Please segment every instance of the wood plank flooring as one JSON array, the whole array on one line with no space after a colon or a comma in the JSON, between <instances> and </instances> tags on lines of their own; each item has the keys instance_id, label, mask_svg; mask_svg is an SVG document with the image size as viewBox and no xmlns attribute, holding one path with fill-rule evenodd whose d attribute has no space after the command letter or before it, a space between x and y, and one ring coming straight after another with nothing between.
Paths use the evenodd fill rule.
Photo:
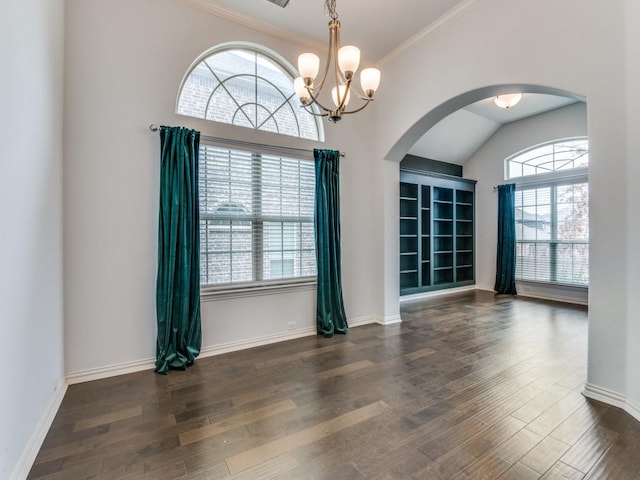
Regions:
<instances>
[{"instance_id":1,"label":"wood plank flooring","mask_svg":"<svg viewBox=\"0 0 640 480\"><path fill-rule=\"evenodd\" d=\"M369 325L350 329L348 335L332 338L310 337L200 360L190 369L164 376L148 371L70 386L28 478L33 479L152 479L157 480L356 479L640 479L640 424L621 410L585 399L581 394L585 379L587 314L584 307L507 297L479 291L446 296L406 305L402 310L403 323L396 326Z\"/></svg>"}]
</instances>

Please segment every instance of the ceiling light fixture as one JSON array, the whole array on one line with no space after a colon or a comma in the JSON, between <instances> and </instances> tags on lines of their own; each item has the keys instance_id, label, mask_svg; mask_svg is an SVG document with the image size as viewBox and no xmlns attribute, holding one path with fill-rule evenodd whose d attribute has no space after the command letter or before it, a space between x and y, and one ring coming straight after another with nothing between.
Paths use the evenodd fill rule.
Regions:
<instances>
[{"instance_id":1,"label":"ceiling light fixture","mask_svg":"<svg viewBox=\"0 0 640 480\"><path fill-rule=\"evenodd\" d=\"M500 95L495 97L494 101L497 106L501 108L508 109L514 106L519 103L522 98L523 94L521 93L510 94Z\"/></svg>"},{"instance_id":2,"label":"ceiling light fixture","mask_svg":"<svg viewBox=\"0 0 640 480\"><path fill-rule=\"evenodd\" d=\"M314 86L314 81L318 75L320 68L320 60L318 56L312 53L304 53L298 57L298 68L300 76L294 80L294 87L303 107L312 115L325 116L334 123L341 119L343 114L349 114L361 111L373 100L373 96L380 83L380 70L373 68L366 68L360 72L360 81L363 93L358 90L352 82L360 61L360 50L354 46L348 46L340 47L340 24L335 7L336 0L325 0L326 8L331 19L329 23L329 46L325 68L320 81ZM331 65L333 65L335 84L330 93L336 108L327 108L317 99L324 85ZM350 112L345 110L352 96L352 92L366 103ZM314 112L310 107L315 104L324 112L319 114Z\"/></svg>"},{"instance_id":3,"label":"ceiling light fixture","mask_svg":"<svg viewBox=\"0 0 640 480\"><path fill-rule=\"evenodd\" d=\"M289 1L290 0L267 0L270 2L283 8L285 8L287 5Z\"/></svg>"}]
</instances>

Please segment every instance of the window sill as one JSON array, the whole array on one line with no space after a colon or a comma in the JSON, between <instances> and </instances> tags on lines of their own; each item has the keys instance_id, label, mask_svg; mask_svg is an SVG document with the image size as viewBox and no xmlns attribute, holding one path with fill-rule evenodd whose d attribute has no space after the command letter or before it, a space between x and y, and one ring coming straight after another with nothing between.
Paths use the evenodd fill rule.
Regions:
<instances>
[{"instance_id":1,"label":"window sill","mask_svg":"<svg viewBox=\"0 0 640 480\"><path fill-rule=\"evenodd\" d=\"M205 287L201 288L200 298L203 302L255 296L272 295L302 291L316 290L316 277L304 277L304 278L279 282L253 282L245 284L231 285L215 287Z\"/></svg>"},{"instance_id":2,"label":"window sill","mask_svg":"<svg viewBox=\"0 0 640 480\"><path fill-rule=\"evenodd\" d=\"M572 284L556 282L550 282L531 280L525 280L516 278L515 282L525 285L537 286L546 287L557 287L569 290L584 291L588 291L589 285Z\"/></svg>"}]
</instances>

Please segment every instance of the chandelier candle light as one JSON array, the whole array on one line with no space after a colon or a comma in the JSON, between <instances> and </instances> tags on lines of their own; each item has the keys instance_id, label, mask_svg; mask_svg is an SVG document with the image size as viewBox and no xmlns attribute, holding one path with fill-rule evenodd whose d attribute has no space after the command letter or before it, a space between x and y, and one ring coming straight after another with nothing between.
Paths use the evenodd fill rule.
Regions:
<instances>
[{"instance_id":1,"label":"chandelier candle light","mask_svg":"<svg viewBox=\"0 0 640 480\"><path fill-rule=\"evenodd\" d=\"M360 50L354 46L348 46L340 47L340 24L335 8L336 0L325 0L327 10L331 19L329 23L330 38L326 64L321 79L318 84L314 86L314 82L320 70L320 60L317 55L310 53L304 53L298 57L298 69L300 76L294 80L294 87L303 107L312 115L327 116L330 121L335 123L341 119L343 114L355 113L362 110L373 100L373 96L380 83L380 70L373 68L366 68L360 72L361 93L352 82L360 62ZM327 108L320 103L318 96L325 83L331 64L335 75L335 85L332 90L331 95L335 108ZM366 103L354 110L345 111L350 100L352 91ZM315 104L325 113L318 114L308 108Z\"/></svg>"}]
</instances>

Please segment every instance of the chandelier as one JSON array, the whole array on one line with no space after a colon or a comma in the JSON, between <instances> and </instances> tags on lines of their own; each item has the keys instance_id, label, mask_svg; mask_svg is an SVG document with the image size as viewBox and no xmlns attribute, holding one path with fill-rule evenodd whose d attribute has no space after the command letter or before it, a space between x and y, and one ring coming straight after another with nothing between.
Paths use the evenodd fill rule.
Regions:
<instances>
[{"instance_id":1,"label":"chandelier","mask_svg":"<svg viewBox=\"0 0 640 480\"><path fill-rule=\"evenodd\" d=\"M336 0L325 0L326 8L331 19L329 23L329 46L326 64L320 80L314 85L317 76L320 70L320 60L318 56L312 53L302 53L298 59L298 69L300 76L294 80L295 91L302 105L310 114L327 117L333 123L341 120L342 115L354 113L361 111L373 100L373 96L380 83L380 70L373 68L366 68L360 72L360 83L362 91L358 90L353 81L360 62L360 50L354 46L348 46L340 47L340 24L335 7ZM327 79L331 65L333 69L335 85L330 92L335 108L328 108L321 103L318 97ZM350 111L345 110L351 98L352 93L365 102L361 106ZM310 107L316 104L323 113L315 113Z\"/></svg>"}]
</instances>

